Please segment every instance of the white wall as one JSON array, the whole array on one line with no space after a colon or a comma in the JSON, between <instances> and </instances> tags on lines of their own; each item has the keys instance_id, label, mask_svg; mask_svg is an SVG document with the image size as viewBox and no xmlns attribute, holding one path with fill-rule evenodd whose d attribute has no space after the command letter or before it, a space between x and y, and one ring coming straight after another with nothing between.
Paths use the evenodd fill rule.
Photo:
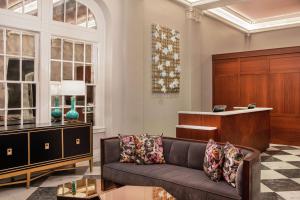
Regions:
<instances>
[{"instance_id":1,"label":"white wall","mask_svg":"<svg viewBox=\"0 0 300 200\"><path fill-rule=\"evenodd\" d=\"M300 28L289 29L253 34L249 39L244 33L207 16L203 16L200 23L186 19L186 8L169 0L96 0L100 4L104 4L106 16L108 20L107 40L106 71L105 75L106 81L106 104L105 102L107 135L147 132L151 134L158 134L163 133L168 136L175 136L175 126L177 122L177 110L210 110L212 106L212 55L215 54L251 50L284 47L300 45ZM151 90L151 26L154 22L163 25L179 30L181 34L181 62L183 67L180 93L169 95L153 94Z\"/></svg>"},{"instance_id":2,"label":"white wall","mask_svg":"<svg viewBox=\"0 0 300 200\"><path fill-rule=\"evenodd\" d=\"M177 120L177 111L189 109L190 105L190 67L188 62L189 58L188 41L188 24L185 18L185 9L178 5L166 0L144 0L144 60L143 64L144 72L143 74L144 78L143 107L144 127L144 131L153 134L157 134L164 133L164 135L175 136ZM152 75L151 70L152 58L151 25L152 23L163 25L179 31L181 35L181 39L180 43L181 53L180 55L182 68L180 93L176 94L152 94L151 77Z\"/></svg>"},{"instance_id":3,"label":"white wall","mask_svg":"<svg viewBox=\"0 0 300 200\"><path fill-rule=\"evenodd\" d=\"M188 28L192 26L186 21L185 14L185 8L168 0L97 0L99 4L104 4L107 9L106 17L110 20L107 33L111 35L108 39L108 50L106 72L106 117L107 135L147 132L153 134L158 134L163 133L169 136L175 136L175 127L177 123L177 111L190 109L191 104L190 73L189 51ZM152 94L151 87L151 65L152 61L151 48L151 24L156 23L176 29L181 33L181 61L183 68L181 79L181 90L179 94L166 95L158 94ZM200 70L198 70L198 77L200 77ZM196 89L200 92L200 87ZM199 38L198 34L194 35Z\"/></svg>"}]
</instances>

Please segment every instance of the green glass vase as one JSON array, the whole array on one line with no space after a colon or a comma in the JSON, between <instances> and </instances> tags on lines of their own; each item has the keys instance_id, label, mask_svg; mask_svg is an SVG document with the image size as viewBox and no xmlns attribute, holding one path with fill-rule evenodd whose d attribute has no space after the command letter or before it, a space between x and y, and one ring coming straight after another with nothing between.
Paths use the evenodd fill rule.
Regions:
<instances>
[{"instance_id":1,"label":"green glass vase","mask_svg":"<svg viewBox=\"0 0 300 200\"><path fill-rule=\"evenodd\" d=\"M60 108L59 107L59 97L56 96L55 99L55 107L53 111L51 112L51 116L56 120L60 118L61 118L62 114L62 112Z\"/></svg>"},{"instance_id":2,"label":"green glass vase","mask_svg":"<svg viewBox=\"0 0 300 200\"><path fill-rule=\"evenodd\" d=\"M71 109L68 113L67 111L66 118L66 119L70 121L75 120L77 120L79 117L79 113L76 111L75 106L75 97L71 97Z\"/></svg>"}]
</instances>

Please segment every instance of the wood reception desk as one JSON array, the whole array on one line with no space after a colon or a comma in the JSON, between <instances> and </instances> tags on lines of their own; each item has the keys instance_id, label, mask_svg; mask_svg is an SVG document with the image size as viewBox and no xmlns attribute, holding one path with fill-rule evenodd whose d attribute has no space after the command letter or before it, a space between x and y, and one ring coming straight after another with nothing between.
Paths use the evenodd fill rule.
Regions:
<instances>
[{"instance_id":1,"label":"wood reception desk","mask_svg":"<svg viewBox=\"0 0 300 200\"><path fill-rule=\"evenodd\" d=\"M255 148L261 151L265 150L269 147L270 139L270 113L273 108L262 108L248 109L240 107L236 107L235 110L216 113L212 112L202 112L182 111L178 112L179 116L179 124L176 128L176 137L200 140L209 140L210 138L220 142L226 142L228 141L233 144L241 145Z\"/></svg>"}]
</instances>

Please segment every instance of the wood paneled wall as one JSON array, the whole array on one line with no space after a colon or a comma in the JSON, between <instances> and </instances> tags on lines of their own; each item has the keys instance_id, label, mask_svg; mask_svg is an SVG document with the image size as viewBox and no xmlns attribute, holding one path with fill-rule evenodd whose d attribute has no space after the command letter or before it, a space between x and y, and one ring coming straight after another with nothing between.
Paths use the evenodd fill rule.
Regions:
<instances>
[{"instance_id":1,"label":"wood paneled wall","mask_svg":"<svg viewBox=\"0 0 300 200\"><path fill-rule=\"evenodd\" d=\"M300 47L287 48L264 50L216 55L213 56L213 105L224 104L231 108L235 106L246 106L250 103L256 103L258 107L273 107L271 118L271 142L275 143L295 145L300 145Z\"/></svg>"}]
</instances>

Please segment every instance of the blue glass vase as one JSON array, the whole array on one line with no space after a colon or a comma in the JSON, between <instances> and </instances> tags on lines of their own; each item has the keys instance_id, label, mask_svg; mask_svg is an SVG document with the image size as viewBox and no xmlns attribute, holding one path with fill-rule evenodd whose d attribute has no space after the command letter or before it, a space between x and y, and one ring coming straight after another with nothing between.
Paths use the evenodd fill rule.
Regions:
<instances>
[{"instance_id":1,"label":"blue glass vase","mask_svg":"<svg viewBox=\"0 0 300 200\"><path fill-rule=\"evenodd\" d=\"M62 114L62 112L59 107L59 97L56 96L55 99L55 107L53 111L52 110L51 115L55 120L59 120L57 119L61 118Z\"/></svg>"},{"instance_id":2,"label":"blue glass vase","mask_svg":"<svg viewBox=\"0 0 300 200\"><path fill-rule=\"evenodd\" d=\"M76 111L75 106L75 97L71 97L71 109L68 113L67 111L66 118L66 119L70 121L75 120L77 120L79 117L79 113Z\"/></svg>"}]
</instances>

